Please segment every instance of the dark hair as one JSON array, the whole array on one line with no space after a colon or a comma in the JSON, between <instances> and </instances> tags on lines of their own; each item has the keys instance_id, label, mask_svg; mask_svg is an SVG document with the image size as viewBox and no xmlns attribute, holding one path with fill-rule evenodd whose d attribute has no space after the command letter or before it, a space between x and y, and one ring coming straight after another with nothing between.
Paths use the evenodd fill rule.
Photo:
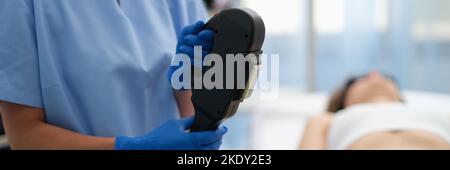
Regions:
<instances>
[{"instance_id":1,"label":"dark hair","mask_svg":"<svg viewBox=\"0 0 450 170\"><path fill-rule=\"evenodd\" d=\"M353 84L358 80L366 76L367 75L362 75L364 76L354 76L349 78L345 83L343 87L335 91L332 95L329 102L327 110L328 112L335 113L341 110L345 109L345 101L347 97L348 93L348 91ZM392 76L385 74L382 75L395 83L398 87L398 84L395 78Z\"/></svg>"},{"instance_id":2,"label":"dark hair","mask_svg":"<svg viewBox=\"0 0 450 170\"><path fill-rule=\"evenodd\" d=\"M336 90L331 97L328 106L327 111L330 112L335 113L345 108L345 100L347 96L348 91L351 86L357 80L359 80L355 77L348 79L344 85L343 88Z\"/></svg>"}]
</instances>

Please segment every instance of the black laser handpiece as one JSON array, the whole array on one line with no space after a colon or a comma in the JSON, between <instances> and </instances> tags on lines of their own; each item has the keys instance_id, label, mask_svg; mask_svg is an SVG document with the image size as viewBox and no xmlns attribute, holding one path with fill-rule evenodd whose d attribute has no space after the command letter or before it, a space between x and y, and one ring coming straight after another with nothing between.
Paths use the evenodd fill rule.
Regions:
<instances>
[{"instance_id":1,"label":"black laser handpiece","mask_svg":"<svg viewBox=\"0 0 450 170\"><path fill-rule=\"evenodd\" d=\"M263 21L259 15L251 9L245 8L232 8L220 12L210 19L205 25L204 29L210 29L215 31L214 44L212 52L221 56L223 63L224 74L223 77L223 89L215 89L217 88L207 89L202 85L202 89L192 89L192 99L195 111L195 122L189 131L200 131L213 130L217 129L220 123L224 120L234 115L239 105L245 98L250 96L254 83L257 77L257 71L260 60L261 48L263 44L265 36L265 27ZM230 88L226 86L227 77L230 72L225 65L227 59L226 54L241 54L245 56L252 53L257 58L251 62L247 62L244 69L238 69L235 65L233 78L234 82L234 87ZM245 88L238 88L237 84L237 77L245 76ZM206 67L202 66L203 73L212 67Z\"/></svg>"}]
</instances>

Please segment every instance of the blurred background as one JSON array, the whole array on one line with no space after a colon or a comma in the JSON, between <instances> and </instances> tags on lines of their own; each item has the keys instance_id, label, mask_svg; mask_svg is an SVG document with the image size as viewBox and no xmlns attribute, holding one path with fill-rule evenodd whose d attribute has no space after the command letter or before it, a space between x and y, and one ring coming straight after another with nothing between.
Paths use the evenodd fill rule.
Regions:
<instances>
[{"instance_id":1,"label":"blurred background","mask_svg":"<svg viewBox=\"0 0 450 170\"><path fill-rule=\"evenodd\" d=\"M266 38L263 49L265 53L270 54L275 53L280 55L280 96L274 101L259 101L255 97L243 102L237 115L226 122L230 127L230 134L225 138L224 149L295 149L301 136L305 123L311 115L323 113L330 93L337 88L341 86L348 77L366 73L372 70L378 70L391 75L397 79L404 93L407 102L435 109L448 109L450 104L450 17L450 0L279 0L275 1L263 0L206 0L211 14L229 7L249 7L261 15L266 25Z\"/></svg>"},{"instance_id":2,"label":"blurred background","mask_svg":"<svg viewBox=\"0 0 450 170\"><path fill-rule=\"evenodd\" d=\"M328 92L335 89L350 75L365 73L371 70L376 69L397 77L402 87L406 89L423 90L444 93L450 93L450 9L450 1L446 0L279 0L275 1L259 0L209 0L214 13L218 8L237 7L249 7L259 13L265 21L267 32L266 40L263 48L265 53L275 53L280 54L281 73L280 77L282 87L290 87L300 90L323 91Z\"/></svg>"}]
</instances>

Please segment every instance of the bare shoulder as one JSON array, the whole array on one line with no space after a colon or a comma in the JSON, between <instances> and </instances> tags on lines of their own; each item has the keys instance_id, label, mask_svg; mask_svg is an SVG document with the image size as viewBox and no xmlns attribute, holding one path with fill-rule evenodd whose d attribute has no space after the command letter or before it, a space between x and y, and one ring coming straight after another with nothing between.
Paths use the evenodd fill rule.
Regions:
<instances>
[{"instance_id":1,"label":"bare shoulder","mask_svg":"<svg viewBox=\"0 0 450 170\"><path fill-rule=\"evenodd\" d=\"M318 126L327 126L331 123L334 118L334 114L330 113L326 113L318 115L312 117L309 121L310 126L311 125Z\"/></svg>"}]
</instances>

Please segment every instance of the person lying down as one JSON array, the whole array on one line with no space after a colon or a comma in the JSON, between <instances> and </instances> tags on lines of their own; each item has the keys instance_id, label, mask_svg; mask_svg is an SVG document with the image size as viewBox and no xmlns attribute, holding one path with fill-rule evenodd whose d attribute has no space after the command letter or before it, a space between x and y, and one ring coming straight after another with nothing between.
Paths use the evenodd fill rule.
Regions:
<instances>
[{"instance_id":1,"label":"person lying down","mask_svg":"<svg viewBox=\"0 0 450 170\"><path fill-rule=\"evenodd\" d=\"M329 113L317 116L310 119L307 125L300 144L300 149L330 149L334 150L349 149L450 149L450 113L443 112L438 109L432 110L426 110L411 106L402 101L399 89L394 80L377 72L372 72L367 75L350 79L343 88L334 93L331 98L328 108Z\"/></svg>"}]
</instances>

